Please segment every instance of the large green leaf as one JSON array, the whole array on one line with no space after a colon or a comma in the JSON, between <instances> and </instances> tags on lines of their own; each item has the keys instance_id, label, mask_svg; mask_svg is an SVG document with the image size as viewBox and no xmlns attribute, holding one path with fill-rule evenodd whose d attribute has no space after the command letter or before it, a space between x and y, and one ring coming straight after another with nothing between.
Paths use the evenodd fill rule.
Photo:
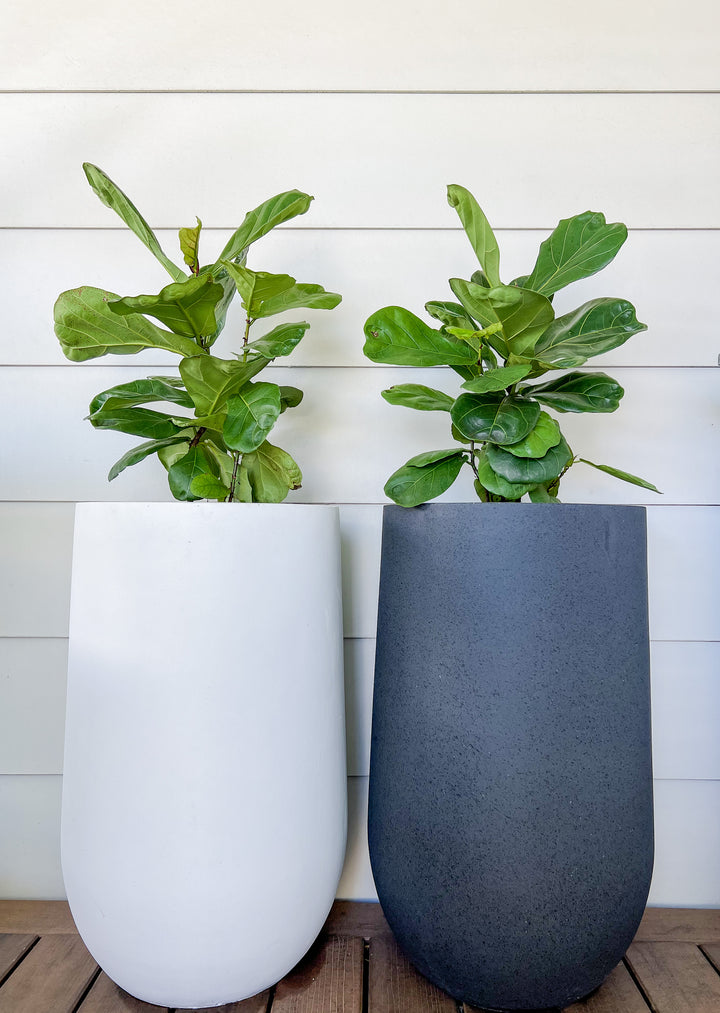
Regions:
<instances>
[{"instance_id":1,"label":"large green leaf","mask_svg":"<svg viewBox=\"0 0 720 1013\"><path fill-rule=\"evenodd\" d=\"M473 393L486 393L503 390L527 376L531 367L523 365L501 367L487 371L480 376L467 381L462 384L463 388Z\"/></svg>"},{"instance_id":2,"label":"large green leaf","mask_svg":"<svg viewBox=\"0 0 720 1013\"><path fill-rule=\"evenodd\" d=\"M171 333L160 328L139 314L126 317L119 316L110 310L108 302L119 298L116 294L88 286L63 292L56 301L54 309L55 331L65 356L72 361L83 361L109 354L134 354L146 348L162 349L174 352L182 356L197 355L201 350L192 339Z\"/></svg>"},{"instance_id":3,"label":"large green leaf","mask_svg":"<svg viewBox=\"0 0 720 1013\"><path fill-rule=\"evenodd\" d=\"M484 213L471 193L460 185L452 184L447 187L448 202L457 212L466 233L491 286L497 286L501 284L499 272L499 247L491 227Z\"/></svg>"},{"instance_id":4,"label":"large green leaf","mask_svg":"<svg viewBox=\"0 0 720 1013\"><path fill-rule=\"evenodd\" d=\"M454 402L454 398L440 391L418 384L399 384L381 392L382 397L390 404L404 406L424 411L450 411Z\"/></svg>"},{"instance_id":5,"label":"large green leaf","mask_svg":"<svg viewBox=\"0 0 720 1013\"><path fill-rule=\"evenodd\" d=\"M124 193L103 171L93 164L87 162L82 164L84 172L92 188L103 204L114 210L164 267L176 282L185 278L185 273L167 258L152 230L134 205Z\"/></svg>"},{"instance_id":6,"label":"large green leaf","mask_svg":"<svg viewBox=\"0 0 720 1013\"><path fill-rule=\"evenodd\" d=\"M520 356L532 353L536 342L554 318L554 311L551 303L545 296L523 289L507 286L488 288L460 279L452 278L450 282L451 288L468 312L486 328L498 323L502 325L502 334L489 334L487 340L505 359L511 351Z\"/></svg>"},{"instance_id":7,"label":"large green leaf","mask_svg":"<svg viewBox=\"0 0 720 1013\"><path fill-rule=\"evenodd\" d=\"M216 323L216 330L213 336L205 339L205 348L211 347L217 339L224 328L229 307L237 292L236 284L225 269L216 265L211 265L200 269L199 277L210 277L223 288L223 295L216 305L214 310Z\"/></svg>"},{"instance_id":8,"label":"large green leaf","mask_svg":"<svg viewBox=\"0 0 720 1013\"><path fill-rule=\"evenodd\" d=\"M171 491L174 497L179 500L186 501L196 500L202 497L192 491L193 482L198 476L205 475L213 476L212 467L203 446L199 445L190 448L186 454L170 466L168 470L168 480Z\"/></svg>"},{"instance_id":9,"label":"large green leaf","mask_svg":"<svg viewBox=\"0 0 720 1013\"><path fill-rule=\"evenodd\" d=\"M545 412L541 411L535 426L526 437L514 444L504 446L504 450L519 457L537 458L543 456L550 448L559 444L562 437L558 423Z\"/></svg>"},{"instance_id":10,"label":"large green leaf","mask_svg":"<svg viewBox=\"0 0 720 1013\"><path fill-rule=\"evenodd\" d=\"M227 417L223 430L223 438L229 448L244 453L255 451L265 440L280 415L281 407L280 389L276 384L263 382L246 384L239 392L227 400Z\"/></svg>"},{"instance_id":11,"label":"large green leaf","mask_svg":"<svg viewBox=\"0 0 720 1013\"><path fill-rule=\"evenodd\" d=\"M540 407L537 403L518 396L508 396L498 392L485 394L463 394L456 401L451 412L452 421L459 431L469 439L479 441L488 441L499 444L513 444L521 440L534 428L540 413Z\"/></svg>"},{"instance_id":12,"label":"large green leaf","mask_svg":"<svg viewBox=\"0 0 720 1013\"><path fill-rule=\"evenodd\" d=\"M471 347L463 342L452 341L437 330L431 328L411 312L400 307L391 306L379 310L367 319L364 330L366 337L364 348L365 355L374 362L415 366L456 365L474 365L476 357Z\"/></svg>"},{"instance_id":13,"label":"large green leaf","mask_svg":"<svg viewBox=\"0 0 720 1013\"><path fill-rule=\"evenodd\" d=\"M440 320L443 325L468 329L473 330L475 326L473 320L469 317L461 304L447 301L430 301L425 304L425 308L429 315L436 319Z\"/></svg>"},{"instance_id":14,"label":"large green leaf","mask_svg":"<svg viewBox=\"0 0 720 1013\"><path fill-rule=\"evenodd\" d=\"M199 240L202 227L202 221L196 216L197 226L190 228L180 228L178 235L180 247L185 263L191 270L192 274L197 274L199 270Z\"/></svg>"},{"instance_id":15,"label":"large green leaf","mask_svg":"<svg viewBox=\"0 0 720 1013\"><path fill-rule=\"evenodd\" d=\"M197 474L191 481L190 486L190 491L193 496L201 499L223 501L227 499L229 492L229 487L224 484L220 479L212 475L205 473Z\"/></svg>"},{"instance_id":16,"label":"large green leaf","mask_svg":"<svg viewBox=\"0 0 720 1013\"><path fill-rule=\"evenodd\" d=\"M112 467L108 474L108 481L112 481L123 471L128 467L136 464L166 447L187 443L187 434L180 434L161 440L152 440L139 445L126 452Z\"/></svg>"},{"instance_id":17,"label":"large green leaf","mask_svg":"<svg viewBox=\"0 0 720 1013\"><path fill-rule=\"evenodd\" d=\"M228 399L238 392L242 386L263 369L268 363L268 359L261 356L250 358L245 362L223 360L210 355L196 355L182 360L179 367L182 379L200 415L212 415L225 405Z\"/></svg>"},{"instance_id":18,"label":"large green leaf","mask_svg":"<svg viewBox=\"0 0 720 1013\"><path fill-rule=\"evenodd\" d=\"M530 484L548 483L557 478L572 459L572 452L562 437L558 444L549 449L542 457L537 458L516 456L499 447L489 444L485 449L488 461L494 473L511 483Z\"/></svg>"},{"instance_id":19,"label":"large green leaf","mask_svg":"<svg viewBox=\"0 0 720 1013\"><path fill-rule=\"evenodd\" d=\"M400 506L411 507L419 505L442 494L453 484L467 458L466 454L456 448L447 450L428 452L415 456L390 476L384 488L385 494Z\"/></svg>"},{"instance_id":20,"label":"large green leaf","mask_svg":"<svg viewBox=\"0 0 720 1013\"><path fill-rule=\"evenodd\" d=\"M535 487L535 483L511 483L495 472L489 462L487 455L484 451L478 455L477 462L478 479L482 487L494 495L510 501L518 500Z\"/></svg>"},{"instance_id":21,"label":"large green leaf","mask_svg":"<svg viewBox=\"0 0 720 1013\"><path fill-rule=\"evenodd\" d=\"M288 323L279 325L260 338L250 343L247 347L249 352L260 355L267 359L272 359L276 357L289 355L300 341L310 325L304 321L299 323Z\"/></svg>"},{"instance_id":22,"label":"large green leaf","mask_svg":"<svg viewBox=\"0 0 720 1013\"><path fill-rule=\"evenodd\" d=\"M610 263L627 238L627 227L621 223L607 224L603 213L588 211L573 217L561 220L549 238L541 244L537 261L531 275L524 279L524 286L534 291L549 295L572 282L593 275Z\"/></svg>"},{"instance_id":23,"label":"large green leaf","mask_svg":"<svg viewBox=\"0 0 720 1013\"><path fill-rule=\"evenodd\" d=\"M560 412L583 412L606 413L616 411L625 390L614 380L603 372L593 373L571 372L544 384L525 387L521 388L524 395L530 396Z\"/></svg>"},{"instance_id":24,"label":"large green leaf","mask_svg":"<svg viewBox=\"0 0 720 1013\"><path fill-rule=\"evenodd\" d=\"M105 406L87 417L95 428L108 429L155 440L163 440L177 435L183 427L175 423L170 416L148 409L136 407L128 408L114 408Z\"/></svg>"},{"instance_id":25,"label":"large green leaf","mask_svg":"<svg viewBox=\"0 0 720 1013\"><path fill-rule=\"evenodd\" d=\"M534 353L541 361L554 364L556 368L569 368L582 365L589 358L611 350L621 345L634 334L647 329L646 325L637 320L634 307L626 300L611 298L603 298L587 302L576 310L556 319L547 329L536 343Z\"/></svg>"},{"instance_id":26,"label":"large green leaf","mask_svg":"<svg viewBox=\"0 0 720 1013\"><path fill-rule=\"evenodd\" d=\"M241 296L242 304L250 318L256 317L262 302L266 299L292 287L296 284L296 279L286 274L272 274L265 272L255 272L242 265L236 265L227 260L224 265L230 275L233 279Z\"/></svg>"},{"instance_id":27,"label":"large green leaf","mask_svg":"<svg viewBox=\"0 0 720 1013\"><path fill-rule=\"evenodd\" d=\"M118 315L145 314L155 317L175 334L197 338L214 335L217 329L215 308L223 298L223 287L213 281L210 275L189 278L180 283L174 283L163 288L159 294L120 298L109 303L110 310Z\"/></svg>"},{"instance_id":28,"label":"large green leaf","mask_svg":"<svg viewBox=\"0 0 720 1013\"><path fill-rule=\"evenodd\" d=\"M297 190L290 190L270 198L245 215L243 222L227 243L218 261L244 259L247 248L278 225L306 212L314 198Z\"/></svg>"},{"instance_id":29,"label":"large green leaf","mask_svg":"<svg viewBox=\"0 0 720 1013\"><path fill-rule=\"evenodd\" d=\"M541 503L558 504L559 502L556 496L550 494L546 485L539 485L529 491L529 498L532 503Z\"/></svg>"},{"instance_id":30,"label":"large green leaf","mask_svg":"<svg viewBox=\"0 0 720 1013\"><path fill-rule=\"evenodd\" d=\"M341 302L342 298L339 294L326 291L323 286L316 284L298 283L262 301L253 315L258 318L262 318L298 308L333 309Z\"/></svg>"},{"instance_id":31,"label":"large green leaf","mask_svg":"<svg viewBox=\"0 0 720 1013\"><path fill-rule=\"evenodd\" d=\"M663 494L655 486L647 481L632 474L606 465L599 465L582 458L578 458L578 460L591 466L594 468L626 482L641 487L659 494Z\"/></svg>"},{"instance_id":32,"label":"large green leaf","mask_svg":"<svg viewBox=\"0 0 720 1013\"><path fill-rule=\"evenodd\" d=\"M254 502L281 503L286 497L289 491L300 488L302 479L300 468L288 453L266 441L255 452L243 455L243 464L251 488Z\"/></svg>"},{"instance_id":33,"label":"large green leaf","mask_svg":"<svg viewBox=\"0 0 720 1013\"><path fill-rule=\"evenodd\" d=\"M279 387L280 393L281 414L287 409L296 407L303 401L303 391L298 388L291 386L281 386Z\"/></svg>"},{"instance_id":34,"label":"large green leaf","mask_svg":"<svg viewBox=\"0 0 720 1013\"><path fill-rule=\"evenodd\" d=\"M173 377L163 377L156 376L132 381L110 388L97 394L90 403L89 410L91 415L104 406L109 408L128 407L155 402L165 402L174 403L190 409L194 408L193 401L177 379Z\"/></svg>"}]
</instances>

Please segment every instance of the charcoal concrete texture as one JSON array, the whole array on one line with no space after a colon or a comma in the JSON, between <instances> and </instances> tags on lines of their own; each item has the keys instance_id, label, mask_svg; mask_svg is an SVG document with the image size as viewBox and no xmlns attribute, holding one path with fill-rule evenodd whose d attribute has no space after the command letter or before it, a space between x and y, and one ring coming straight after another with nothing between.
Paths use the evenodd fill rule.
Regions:
<instances>
[{"instance_id":1,"label":"charcoal concrete texture","mask_svg":"<svg viewBox=\"0 0 720 1013\"><path fill-rule=\"evenodd\" d=\"M470 503L384 508L382 559L371 754L369 836L372 866L381 904L402 948L421 972L454 997L488 1009L519 1010L565 1006L595 990L622 957L642 917L652 874L653 840L645 510L634 506Z\"/></svg>"}]
</instances>

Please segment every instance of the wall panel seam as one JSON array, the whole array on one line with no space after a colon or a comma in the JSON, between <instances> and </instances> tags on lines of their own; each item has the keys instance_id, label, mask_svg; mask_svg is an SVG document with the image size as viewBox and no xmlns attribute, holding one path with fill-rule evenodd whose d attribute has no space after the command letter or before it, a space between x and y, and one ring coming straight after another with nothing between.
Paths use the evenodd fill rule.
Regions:
<instances>
[{"instance_id":1,"label":"wall panel seam","mask_svg":"<svg viewBox=\"0 0 720 1013\"><path fill-rule=\"evenodd\" d=\"M0 89L0 95L201 95L322 95L383 96L387 95L432 96L526 96L544 95L552 96L581 95L619 96L648 95L666 96L679 95L720 95L720 89L519 89L482 90L468 89L316 89L303 88L273 89L159 89L155 88L141 89L72 89L50 88L34 89L22 88L18 89Z\"/></svg>"}]
</instances>

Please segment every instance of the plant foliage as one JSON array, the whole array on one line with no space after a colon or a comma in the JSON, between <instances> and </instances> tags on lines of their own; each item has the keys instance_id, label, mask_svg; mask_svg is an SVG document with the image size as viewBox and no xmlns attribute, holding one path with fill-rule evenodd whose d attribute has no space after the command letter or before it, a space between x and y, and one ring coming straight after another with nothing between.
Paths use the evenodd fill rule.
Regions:
<instances>
[{"instance_id":1,"label":"plant foliage","mask_svg":"<svg viewBox=\"0 0 720 1013\"><path fill-rule=\"evenodd\" d=\"M280 502L301 485L302 473L292 457L267 439L281 413L300 404L302 391L253 378L277 357L289 355L308 329L308 322L284 322L251 342L250 333L256 320L299 308L333 309L342 299L318 285L298 282L289 275L250 270L246 264L249 247L277 226L307 211L313 198L296 190L278 194L248 213L215 262L201 267L199 256L201 224L179 230L180 251L190 275L167 258L152 230L126 195L97 167L86 163L83 167L89 183L102 202L115 211L165 268L173 281L156 294L120 297L114 293L86 286L61 293L54 307L55 331L65 355L76 363L108 354L132 354L149 348L175 352L179 357L179 376L153 376L114 387L95 396L90 405L89 421L95 428L115 430L145 439L115 462L108 476L111 481L126 468L156 454L167 471L170 490L178 500L214 499L219 501ZM230 303L238 293L247 318L239 353L231 360L220 358L210 352L222 330ZM146 404L162 402L164 410L148 409Z\"/></svg>"},{"instance_id":2,"label":"plant foliage","mask_svg":"<svg viewBox=\"0 0 720 1013\"><path fill-rule=\"evenodd\" d=\"M481 501L519 501L526 493L533 502L557 502L560 480L578 460L622 480L658 493L655 486L631 474L574 456L557 423L546 411L607 413L616 410L625 391L606 373L578 371L589 358L616 348L647 326L637 320L634 307L622 298L597 298L557 318L551 300L558 289L598 272L612 260L628 236L626 227L621 223L608 224L600 212L586 212L561 221L541 247L532 272L505 285L500 278L500 250L490 224L471 193L459 185L448 186L448 202L457 212L480 264L469 280L450 278L450 287L457 301L429 301L424 308L441 326L434 328L404 308L392 306L378 310L366 321L364 354L374 362L416 367L449 366L462 377L462 392L456 397L419 384L400 384L381 393L387 402L424 411L447 411L455 448L423 453L412 458L389 478L384 492L399 505L413 507L442 494L451 486L465 464L472 470L476 492ZM564 368L572 371L535 384L544 374Z\"/></svg>"}]
</instances>

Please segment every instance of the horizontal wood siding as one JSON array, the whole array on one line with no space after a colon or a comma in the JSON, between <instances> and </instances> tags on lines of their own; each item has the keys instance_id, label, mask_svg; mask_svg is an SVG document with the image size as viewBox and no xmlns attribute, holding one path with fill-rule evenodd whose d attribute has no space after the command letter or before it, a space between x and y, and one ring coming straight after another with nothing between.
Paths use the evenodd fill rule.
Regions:
<instances>
[{"instance_id":1,"label":"horizontal wood siding","mask_svg":"<svg viewBox=\"0 0 720 1013\"><path fill-rule=\"evenodd\" d=\"M296 501L341 504L349 784L351 827L340 896L374 897L364 834L383 483L407 457L448 443L446 415L391 408L379 395L389 385L411 381L457 392L455 375L372 365L362 356L363 324L373 310L394 303L421 313L427 299L448 297L447 278L473 272L473 253L445 199L445 184L459 181L475 192L499 233L504 279L528 272L539 244L559 218L591 208L630 225L629 241L609 269L556 295L558 313L603 294L629 298L649 330L586 367L608 369L627 390L620 412L602 417L563 416L569 442L583 456L641 474L662 488L662 498L578 465L563 483L566 501L645 503L648 508L657 847L652 899L655 904L719 905L720 716L720 544L716 268L720 254L720 62L718 51L720 7L709 0L691 0L683 6L611 0L594 10L567 0L549 6L518 0L508 18L484 1L451 0L440 9L426 0L341 7L327 0L272 0L253 9L224 0L177 1L171 18L158 0L129 0L120 8L92 10L80 0L53 9L10 3L0 40L0 116L6 130L0 156L0 237L5 299L0 352L0 839L0 896L62 897L58 848L66 645L74 502L170 498L163 473L149 460L107 485L107 468L135 441L93 429L83 419L91 395L120 381L176 368L174 356L152 353L73 366L62 357L52 330L52 305L60 290L89 283L128 295L156 290L167 281L159 265L93 196L79 167L84 159L98 163L123 186L177 257L176 229L203 218L202 259L213 259L246 211L274 192L298 186L316 196L309 213L253 247L249 266L292 274L344 294L333 313L308 313L312 328L292 358L267 374L304 388L305 402L278 426L278 442L297 456L305 476ZM218 348L229 355L241 321L236 311ZM445 499L472 499L470 481L461 481Z\"/></svg>"}]
</instances>

